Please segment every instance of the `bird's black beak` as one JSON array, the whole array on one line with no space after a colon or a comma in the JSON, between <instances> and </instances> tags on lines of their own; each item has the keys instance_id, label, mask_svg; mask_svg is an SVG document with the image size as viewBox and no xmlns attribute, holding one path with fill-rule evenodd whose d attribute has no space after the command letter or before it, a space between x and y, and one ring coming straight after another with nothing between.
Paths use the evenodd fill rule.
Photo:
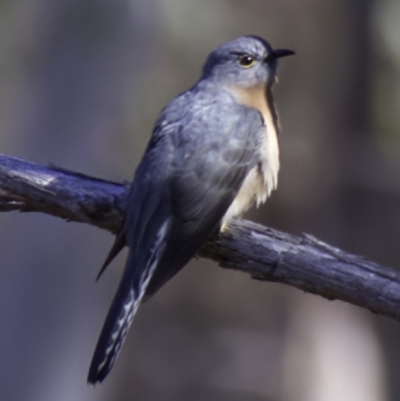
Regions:
<instances>
[{"instance_id":1,"label":"bird's black beak","mask_svg":"<svg viewBox=\"0 0 400 401\"><path fill-rule=\"evenodd\" d=\"M295 52L291 50L285 49L275 49L268 55L265 61L267 62L274 61L280 58L290 56L295 54Z\"/></svg>"}]
</instances>

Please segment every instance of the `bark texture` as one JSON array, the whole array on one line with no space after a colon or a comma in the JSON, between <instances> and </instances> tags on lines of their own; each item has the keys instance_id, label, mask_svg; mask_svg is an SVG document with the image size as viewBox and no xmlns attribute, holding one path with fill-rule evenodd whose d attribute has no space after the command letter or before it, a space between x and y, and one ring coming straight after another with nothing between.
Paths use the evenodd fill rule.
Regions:
<instances>
[{"instance_id":1,"label":"bark texture","mask_svg":"<svg viewBox=\"0 0 400 401\"><path fill-rule=\"evenodd\" d=\"M400 273L393 269L379 265L331 246L310 235L295 236L242 219L238 219L230 224L229 230L222 235L215 235L199 250L199 256L213 260L222 267L241 271L250 274L253 279L284 283L331 300L338 299L368 309L373 312L400 320ZM71 221L86 223L115 233L121 223L126 205L129 185L107 181L68 171L55 167L47 167L28 162L12 157L2 155L0 159L0 211L43 212Z\"/></svg>"}]
</instances>

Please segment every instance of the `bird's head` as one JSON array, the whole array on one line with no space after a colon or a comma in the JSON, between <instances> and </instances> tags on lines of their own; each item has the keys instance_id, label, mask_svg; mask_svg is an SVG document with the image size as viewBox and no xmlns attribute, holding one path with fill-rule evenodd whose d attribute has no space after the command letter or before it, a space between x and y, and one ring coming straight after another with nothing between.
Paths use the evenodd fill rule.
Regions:
<instances>
[{"instance_id":1,"label":"bird's head","mask_svg":"<svg viewBox=\"0 0 400 401\"><path fill-rule=\"evenodd\" d=\"M269 43L260 37L254 36L243 36L226 43L217 48L210 54L205 63L203 69L203 78L207 78L216 79L218 83L226 85L238 85L244 89L262 85L264 86L268 83L272 84L275 79L278 58L293 55L294 51L283 49L273 49Z\"/></svg>"}]
</instances>

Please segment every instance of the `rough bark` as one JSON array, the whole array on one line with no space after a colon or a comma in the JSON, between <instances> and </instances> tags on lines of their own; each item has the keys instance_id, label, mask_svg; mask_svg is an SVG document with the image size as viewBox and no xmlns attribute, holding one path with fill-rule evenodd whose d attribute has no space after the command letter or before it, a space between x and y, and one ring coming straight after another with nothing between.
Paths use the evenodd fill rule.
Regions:
<instances>
[{"instance_id":1,"label":"rough bark","mask_svg":"<svg viewBox=\"0 0 400 401\"><path fill-rule=\"evenodd\" d=\"M245 220L238 219L230 224L229 230L222 235L215 235L199 250L199 256L213 260L223 267L238 270L249 274L256 279L287 284L308 292L317 294L330 300L337 299L366 308L373 312L400 320L400 273L390 268L379 265L331 246L310 235L295 236ZM129 185L111 182L68 171L55 167L46 167L8 156L0 156L0 211L42 212L68 220L90 224L115 233L121 223L126 205Z\"/></svg>"}]
</instances>

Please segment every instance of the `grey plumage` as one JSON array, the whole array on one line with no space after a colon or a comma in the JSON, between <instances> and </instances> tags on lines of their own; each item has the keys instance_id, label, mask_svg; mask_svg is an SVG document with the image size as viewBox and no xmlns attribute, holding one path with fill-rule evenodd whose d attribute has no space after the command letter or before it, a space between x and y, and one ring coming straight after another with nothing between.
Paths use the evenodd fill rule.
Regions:
<instances>
[{"instance_id":1,"label":"grey plumage","mask_svg":"<svg viewBox=\"0 0 400 401\"><path fill-rule=\"evenodd\" d=\"M244 37L224 45L211 54L205 65L202 78L193 88L177 97L161 112L142 160L136 172L129 197L129 205L122 228L100 274L123 246L128 245L129 253L121 283L111 307L97 345L87 380L91 383L101 382L109 372L118 354L137 308L144 297L149 298L181 269L220 224L225 214L237 196L246 178L252 170L262 172L262 143L265 139L266 122L261 111L240 103L234 91L235 86L252 82L249 77L241 76L240 71L249 76L249 71L239 68L237 58L243 53L265 58L273 52L268 43L261 39L253 37ZM271 67L255 70L254 85L262 81L264 86L273 84L276 62L271 59Z\"/></svg>"}]
</instances>

